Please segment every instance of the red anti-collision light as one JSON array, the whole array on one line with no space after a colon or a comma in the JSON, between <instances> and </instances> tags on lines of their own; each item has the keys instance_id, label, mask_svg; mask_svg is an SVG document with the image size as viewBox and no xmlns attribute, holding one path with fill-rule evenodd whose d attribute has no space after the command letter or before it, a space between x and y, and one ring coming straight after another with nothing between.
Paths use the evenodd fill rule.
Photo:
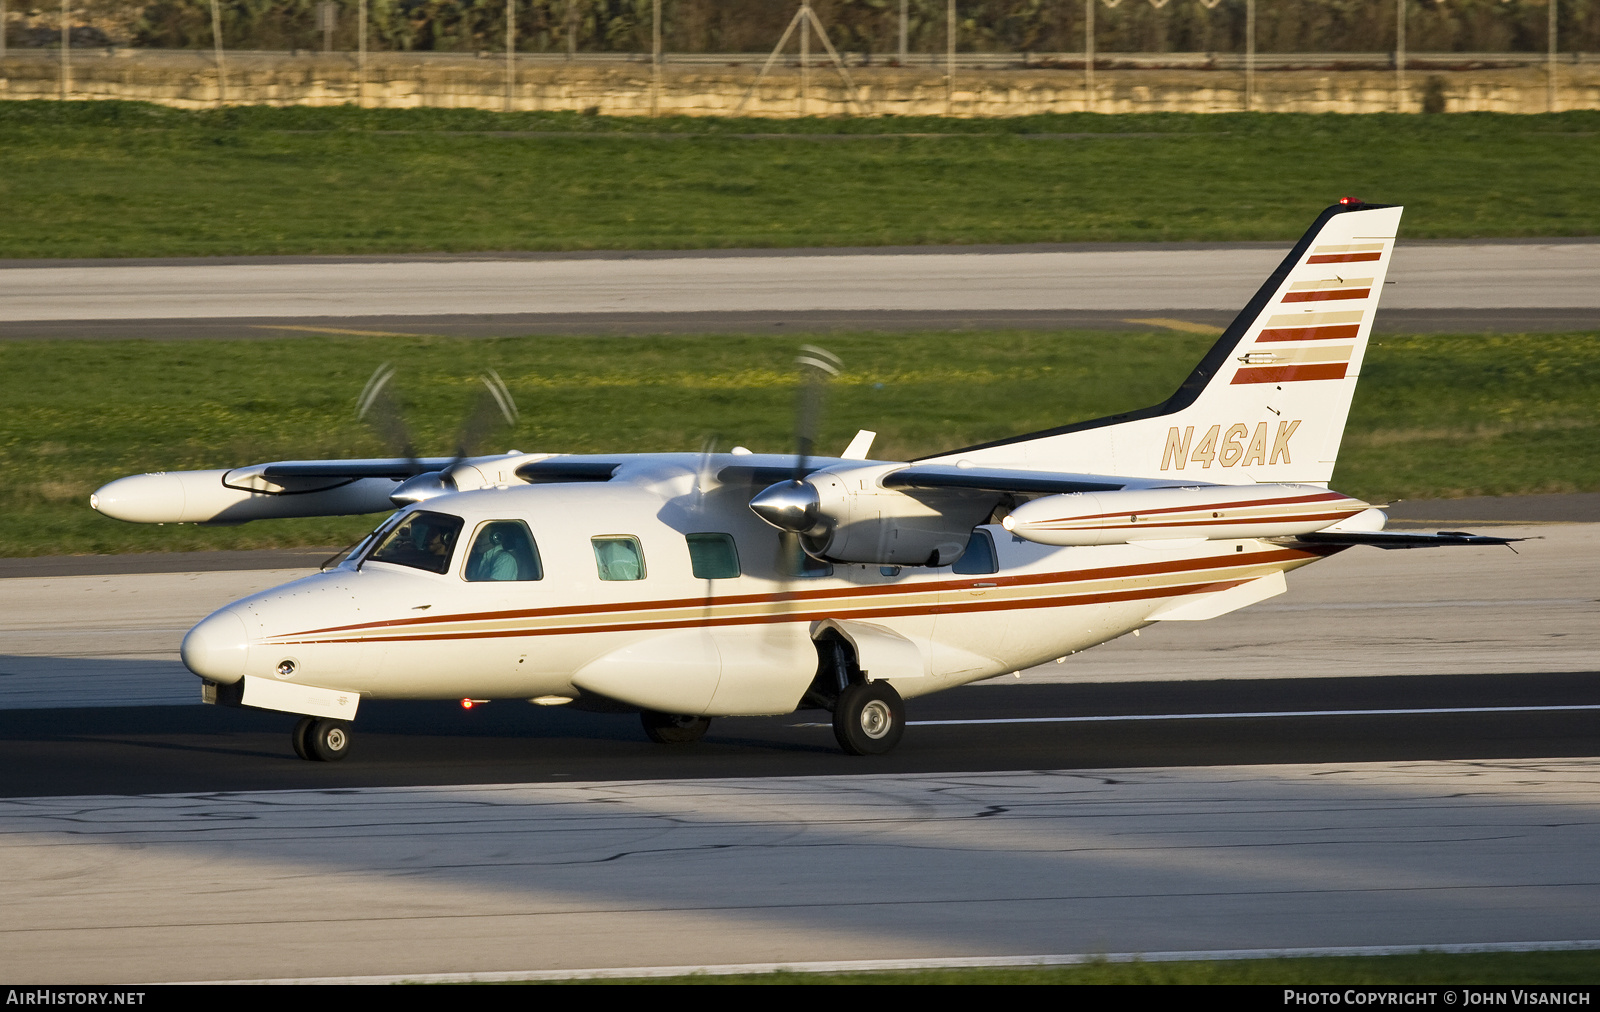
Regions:
<instances>
[{"instance_id":1,"label":"red anti-collision light","mask_svg":"<svg viewBox=\"0 0 1600 1012\"><path fill-rule=\"evenodd\" d=\"M1359 205L1364 202L1360 198L1354 197L1341 197L1338 204L1345 206Z\"/></svg>"},{"instance_id":2,"label":"red anti-collision light","mask_svg":"<svg viewBox=\"0 0 1600 1012\"><path fill-rule=\"evenodd\" d=\"M463 698L460 704L463 709L471 709L474 705L474 700L467 698Z\"/></svg>"}]
</instances>

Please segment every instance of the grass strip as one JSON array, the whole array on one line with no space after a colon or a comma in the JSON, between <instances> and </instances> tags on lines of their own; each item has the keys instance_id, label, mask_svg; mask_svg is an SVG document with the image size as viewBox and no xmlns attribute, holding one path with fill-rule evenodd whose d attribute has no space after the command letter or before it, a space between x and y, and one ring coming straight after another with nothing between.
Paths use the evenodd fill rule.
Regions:
<instances>
[{"instance_id":1,"label":"grass strip","mask_svg":"<svg viewBox=\"0 0 1600 1012\"><path fill-rule=\"evenodd\" d=\"M1170 333L987 331L956 333L829 333L786 337L729 336L462 338L375 338L324 336L225 341L14 341L0 344L0 506L12 520L4 552L14 556L348 544L371 525L370 516L260 522L229 528L131 525L101 517L86 506L89 492L110 479L144 471L224 467L271 460L386 455L389 451L352 411L357 394L378 364L393 361L416 445L424 453L449 454L483 368L497 368L523 409L521 424L482 451L644 452L696 449L709 434L723 450L739 443L761 452L792 450L794 354L803 341L822 343L843 357L846 371L832 386L820 448L839 453L859 427L879 431L874 456L899 460L1156 403L1167 397L1212 341L1206 336ZM1368 353L1334 483L1338 489L1370 500L1600 490L1600 333L1567 334L1379 336Z\"/></svg>"},{"instance_id":2,"label":"grass strip","mask_svg":"<svg viewBox=\"0 0 1600 1012\"><path fill-rule=\"evenodd\" d=\"M0 102L0 258L818 246L1085 241L1293 240L1321 207L1346 194L1408 206L1404 238L1600 235L1600 190L1587 182L1600 156L1600 111L1536 115L1068 114L984 120L895 117L782 120L609 118L557 113L250 107L188 112L133 102Z\"/></svg>"}]
</instances>

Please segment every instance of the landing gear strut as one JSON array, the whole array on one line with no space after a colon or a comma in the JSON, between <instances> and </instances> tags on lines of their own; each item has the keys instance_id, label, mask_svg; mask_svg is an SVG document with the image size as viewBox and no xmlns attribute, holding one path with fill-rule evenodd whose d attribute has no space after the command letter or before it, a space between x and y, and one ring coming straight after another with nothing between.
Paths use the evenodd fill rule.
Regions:
<instances>
[{"instance_id":1,"label":"landing gear strut","mask_svg":"<svg viewBox=\"0 0 1600 1012\"><path fill-rule=\"evenodd\" d=\"M690 715L674 715L645 710L640 715L644 731L651 741L660 744L684 744L696 742L702 739L709 728L710 718Z\"/></svg>"},{"instance_id":2,"label":"landing gear strut","mask_svg":"<svg viewBox=\"0 0 1600 1012\"><path fill-rule=\"evenodd\" d=\"M888 682L852 682L841 690L833 711L833 729L839 745L845 752L855 755L871 755L884 754L892 750L901 738L905 725L903 700Z\"/></svg>"},{"instance_id":3,"label":"landing gear strut","mask_svg":"<svg viewBox=\"0 0 1600 1012\"><path fill-rule=\"evenodd\" d=\"M350 726L348 722L325 718L304 716L296 725L291 734L291 741L297 756L306 760L329 762L343 759L349 752L351 740Z\"/></svg>"}]
</instances>

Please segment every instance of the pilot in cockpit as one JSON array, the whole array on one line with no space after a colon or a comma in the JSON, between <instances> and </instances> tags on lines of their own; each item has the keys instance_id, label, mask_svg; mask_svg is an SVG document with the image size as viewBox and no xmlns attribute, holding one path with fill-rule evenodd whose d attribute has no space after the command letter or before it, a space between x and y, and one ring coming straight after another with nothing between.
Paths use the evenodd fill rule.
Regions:
<instances>
[{"instance_id":1,"label":"pilot in cockpit","mask_svg":"<svg viewBox=\"0 0 1600 1012\"><path fill-rule=\"evenodd\" d=\"M520 566L513 552L506 546L503 532L496 526L490 526L474 546L473 558L469 559L467 578L472 581L514 581L520 579Z\"/></svg>"}]
</instances>

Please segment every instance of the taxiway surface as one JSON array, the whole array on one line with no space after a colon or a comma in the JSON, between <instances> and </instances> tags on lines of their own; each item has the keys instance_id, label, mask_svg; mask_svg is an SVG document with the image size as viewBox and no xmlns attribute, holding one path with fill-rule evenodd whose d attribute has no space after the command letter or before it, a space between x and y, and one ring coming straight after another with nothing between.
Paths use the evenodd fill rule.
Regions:
<instances>
[{"instance_id":1,"label":"taxiway surface","mask_svg":"<svg viewBox=\"0 0 1600 1012\"><path fill-rule=\"evenodd\" d=\"M510 255L379 258L264 258L217 261L10 261L0 267L0 336L239 336L333 329L413 333L637 332L824 327L1126 326L1128 316L1181 312L1190 320L1222 325L1246 302L1288 249L1267 244L1172 244L1168 246L1087 244L1079 246ZM1600 242L1404 243L1397 252L1378 325L1422 330L1577 329L1600 325Z\"/></svg>"},{"instance_id":2,"label":"taxiway surface","mask_svg":"<svg viewBox=\"0 0 1600 1012\"><path fill-rule=\"evenodd\" d=\"M0 803L0 852L6 862L0 976L39 983L311 978L957 956L1522 942L1594 938L1600 884L1591 855L1600 839L1600 760L1197 768L594 783L45 799Z\"/></svg>"}]
</instances>

